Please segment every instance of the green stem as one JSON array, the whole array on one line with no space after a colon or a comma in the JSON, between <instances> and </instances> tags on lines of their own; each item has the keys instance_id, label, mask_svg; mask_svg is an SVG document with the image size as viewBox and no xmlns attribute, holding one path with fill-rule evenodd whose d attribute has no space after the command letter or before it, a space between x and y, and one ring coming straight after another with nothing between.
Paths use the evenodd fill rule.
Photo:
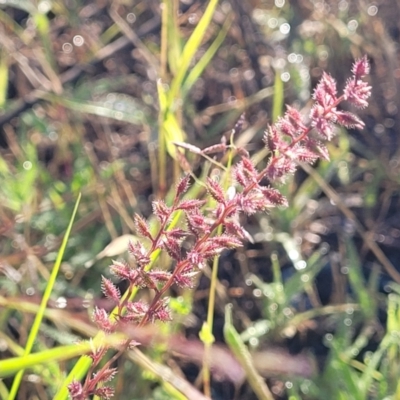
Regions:
<instances>
[{"instance_id":1,"label":"green stem","mask_svg":"<svg viewBox=\"0 0 400 400\"><path fill-rule=\"evenodd\" d=\"M204 329L204 337L209 339L207 340L203 340L205 347L203 362L203 378L204 394L209 397L211 397L210 386L210 358L212 343L214 342L213 331L214 314L216 295L216 290L218 278L218 266L219 256L214 257L210 286L208 307L207 314L207 321L202 330ZM228 156L227 167L224 168L225 172L223 185L226 192L228 188L229 182L229 175L232 165L234 152L233 139L233 133L230 139L231 149ZM222 224L218 226L217 235L221 235L223 227Z\"/></svg>"}]
</instances>

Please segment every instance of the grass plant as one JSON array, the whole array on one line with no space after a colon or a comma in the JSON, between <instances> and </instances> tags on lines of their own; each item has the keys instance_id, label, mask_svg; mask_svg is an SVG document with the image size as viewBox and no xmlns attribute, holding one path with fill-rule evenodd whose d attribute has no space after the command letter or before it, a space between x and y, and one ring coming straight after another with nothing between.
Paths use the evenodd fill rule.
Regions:
<instances>
[{"instance_id":1,"label":"grass plant","mask_svg":"<svg viewBox=\"0 0 400 400\"><path fill-rule=\"evenodd\" d=\"M233 2L125 1L106 5L98 1L67 3L4 0L0 7L0 236L0 398L84 399L88 398L151 399L395 399L400 398L399 373L400 281L396 256L386 247L395 244L399 230L385 217L395 215L398 192L398 153L387 132L394 127L392 83L381 82L384 69L389 79L397 76L391 41L383 22L391 23L363 5L328 9L311 1L307 9L281 2ZM358 59L347 82L350 59ZM365 53L372 62L372 76L365 81L369 66ZM349 111L351 105L361 108L360 117ZM364 111L372 85L371 107ZM284 103L295 104L283 111Z\"/></svg>"}]
</instances>

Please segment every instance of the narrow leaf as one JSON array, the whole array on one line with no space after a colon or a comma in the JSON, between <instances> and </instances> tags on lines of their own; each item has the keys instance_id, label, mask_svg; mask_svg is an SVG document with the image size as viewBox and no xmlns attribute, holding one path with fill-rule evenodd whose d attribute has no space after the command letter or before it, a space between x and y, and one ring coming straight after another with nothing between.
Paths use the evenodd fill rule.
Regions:
<instances>
[{"instance_id":1,"label":"narrow leaf","mask_svg":"<svg viewBox=\"0 0 400 400\"><path fill-rule=\"evenodd\" d=\"M55 263L47 285L38 311L28 337L24 353L25 356L29 355L37 336L52 290L55 284L58 273L67 244L69 236L71 232L74 219L76 215L81 197L79 193L71 218ZM15 378L9 396L9 400L13 400L16 396L24 373L24 368L18 372Z\"/></svg>"},{"instance_id":2,"label":"narrow leaf","mask_svg":"<svg viewBox=\"0 0 400 400\"><path fill-rule=\"evenodd\" d=\"M273 400L273 396L263 378L258 373L253 364L251 355L232 323L232 305L228 304L225 308L225 312L224 337L226 342L245 371L249 383L259 400Z\"/></svg>"}]
</instances>

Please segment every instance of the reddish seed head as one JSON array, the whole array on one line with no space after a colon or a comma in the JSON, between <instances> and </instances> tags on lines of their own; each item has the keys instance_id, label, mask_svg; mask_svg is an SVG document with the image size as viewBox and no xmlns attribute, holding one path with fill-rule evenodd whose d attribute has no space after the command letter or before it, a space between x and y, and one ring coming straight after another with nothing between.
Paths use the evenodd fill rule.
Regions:
<instances>
[{"instance_id":1,"label":"reddish seed head","mask_svg":"<svg viewBox=\"0 0 400 400\"><path fill-rule=\"evenodd\" d=\"M287 200L277 189L262 185L262 181L281 182L295 171L299 162L311 163L320 157L329 159L328 150L322 142L331 140L335 132L335 125L351 128L361 128L365 125L354 113L338 110L339 103L344 99L360 108L367 107L372 88L361 79L370 72L368 59L364 57L355 62L352 69L353 76L347 81L343 95L338 97L335 79L325 72L313 93L314 102L307 123L296 108L288 107L283 117L276 123L268 127L263 139L270 153L265 168L260 172L252 161L247 150L235 147L236 154L241 160L233 166L233 177L237 184L231 183L232 190L227 191L215 180L208 178L206 186L209 194L217 203L212 210L201 210L208 201L195 199L189 200L181 199L190 188L190 175L184 176L177 185L176 194L171 206L160 200L153 202L153 211L162 228L152 237L147 223L140 215L135 216L136 229L139 234L150 239L149 249L145 248L141 242L129 243L128 250L135 259L138 267L133 268L122 262L113 262L111 269L114 275L129 282L130 288L145 288L156 293L150 304L140 301L121 300L120 292L110 280L102 277L102 291L109 298L119 303L119 310L127 309L118 315L118 322L141 324L158 321L170 321L172 317L166 300L162 298L173 283L183 287L193 287L193 277L205 266L208 259L219 255L226 249L239 247L248 235L239 222L240 213L249 214L268 211L272 207L287 206ZM88 391L78 382L72 382L68 387L73 400L83 400L94 393L106 400L114 395L112 388L105 386L94 389L97 383L108 381L115 375L116 369L107 369L87 380ZM153 252L160 249L166 251L172 257L175 267L171 271L149 270ZM221 143L204 150L186 143L174 143L179 147L201 156L225 151L230 147L223 139ZM92 320L106 333L113 332L117 325L111 322L107 311L95 307ZM186 226L172 227L168 224L180 209L186 215ZM92 350L93 363L98 364L105 353L104 348ZM180 152L185 171L190 169L190 165ZM232 133L240 130L243 120L242 116ZM131 341L135 347L137 342L127 340L124 345L128 347ZM223 234L216 235L220 227Z\"/></svg>"},{"instance_id":2,"label":"reddish seed head","mask_svg":"<svg viewBox=\"0 0 400 400\"><path fill-rule=\"evenodd\" d=\"M93 317L92 315L93 320L96 324L102 331L106 333L110 333L114 331L115 327L114 323L110 321L109 316L105 310L96 307L93 311Z\"/></svg>"},{"instance_id":3,"label":"reddish seed head","mask_svg":"<svg viewBox=\"0 0 400 400\"><path fill-rule=\"evenodd\" d=\"M104 382L108 382L112 380L114 378L118 371L117 368L109 368L103 371L102 372L101 376L97 374L94 374L94 377L98 379L98 381Z\"/></svg>"},{"instance_id":4,"label":"reddish seed head","mask_svg":"<svg viewBox=\"0 0 400 400\"><path fill-rule=\"evenodd\" d=\"M108 386L103 386L101 387L96 389L94 392L95 395L103 399L107 400L111 399L114 395L114 389Z\"/></svg>"},{"instance_id":5,"label":"reddish seed head","mask_svg":"<svg viewBox=\"0 0 400 400\"><path fill-rule=\"evenodd\" d=\"M103 276L102 277L102 281L101 288L103 293L106 297L115 301L116 302L118 302L120 298L120 292L111 281Z\"/></svg>"},{"instance_id":6,"label":"reddish seed head","mask_svg":"<svg viewBox=\"0 0 400 400\"><path fill-rule=\"evenodd\" d=\"M152 236L151 236L149 228L147 223L139 214L135 214L135 220L134 218L135 223L135 227L138 234L142 236L147 237L151 240L152 240Z\"/></svg>"},{"instance_id":7,"label":"reddish seed head","mask_svg":"<svg viewBox=\"0 0 400 400\"><path fill-rule=\"evenodd\" d=\"M371 94L371 87L365 82L361 80L357 80L356 78L352 78L347 81L346 86L344 90L344 94L346 99L347 100L354 105L359 108L364 108L368 106L368 102L367 100Z\"/></svg>"},{"instance_id":8,"label":"reddish seed head","mask_svg":"<svg viewBox=\"0 0 400 400\"><path fill-rule=\"evenodd\" d=\"M177 197L179 197L181 196L188 190L190 181L190 176L191 175L187 174L179 181L177 185L176 192Z\"/></svg>"},{"instance_id":9,"label":"reddish seed head","mask_svg":"<svg viewBox=\"0 0 400 400\"><path fill-rule=\"evenodd\" d=\"M369 74L370 70L370 65L366 55L363 57L355 61L352 68L352 72L355 76L357 80Z\"/></svg>"},{"instance_id":10,"label":"reddish seed head","mask_svg":"<svg viewBox=\"0 0 400 400\"><path fill-rule=\"evenodd\" d=\"M82 384L79 382L74 380L68 385L68 389L70 396L72 400L84 400L84 398L85 398Z\"/></svg>"}]
</instances>

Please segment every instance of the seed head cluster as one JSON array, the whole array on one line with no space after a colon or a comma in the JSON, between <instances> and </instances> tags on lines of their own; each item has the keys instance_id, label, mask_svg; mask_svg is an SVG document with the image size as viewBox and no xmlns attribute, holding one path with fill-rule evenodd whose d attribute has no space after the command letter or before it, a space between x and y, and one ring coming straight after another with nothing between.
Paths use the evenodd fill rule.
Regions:
<instances>
[{"instance_id":1,"label":"seed head cluster","mask_svg":"<svg viewBox=\"0 0 400 400\"><path fill-rule=\"evenodd\" d=\"M177 184L172 204L168 205L162 200L153 201L153 214L157 218L159 226L156 234L152 234L148 222L139 215L135 216L136 233L144 240L129 243L128 250L134 261L132 264L122 261L114 261L110 268L113 275L119 280L127 281L129 290L122 296L117 286L109 279L102 277L102 290L105 296L115 303L118 311L112 316L103 309L95 308L93 318L99 329L106 334L114 333L121 324L134 324L140 327L150 323L171 321L172 317L166 293L175 284L183 288L193 288L195 276L206 266L208 261L219 255L225 250L239 247L246 238L246 232L238 221L241 214L249 215L259 212L265 212L274 207L287 205L287 200L272 184L282 182L295 171L299 162L314 163L318 158L329 159L329 155L324 143L332 139L338 126L361 129L365 125L355 114L337 109L340 102L347 101L359 108L365 108L372 89L363 79L370 71L368 60L364 57L354 63L351 77L347 82L342 95L338 96L335 80L328 74L324 73L313 94L314 103L307 119L297 109L288 106L284 115L274 124L267 128L263 140L270 153L266 167L259 172L245 149L235 149L239 158L232 169L232 186L227 190L215 179L209 177L205 183L208 195L213 201L212 211L203 209L208 200L188 199L186 195L191 185L191 177L188 173ZM118 372L107 363L96 373L94 373L108 349L104 346L100 348L93 348L91 369L84 383L75 381L68 386L72 400L83 400L92 395L107 399L113 397L113 389L105 384ZM155 253L162 250L172 258L174 267L171 271L159 270L152 266ZM189 144L178 144L185 149L204 156L226 151L230 146L223 142L203 150ZM131 299L138 288L148 288L155 294L149 303ZM186 222L179 228L171 223L179 212ZM122 347L127 348L138 345L135 341L127 341ZM243 123L242 117L233 131L238 131Z\"/></svg>"}]
</instances>

